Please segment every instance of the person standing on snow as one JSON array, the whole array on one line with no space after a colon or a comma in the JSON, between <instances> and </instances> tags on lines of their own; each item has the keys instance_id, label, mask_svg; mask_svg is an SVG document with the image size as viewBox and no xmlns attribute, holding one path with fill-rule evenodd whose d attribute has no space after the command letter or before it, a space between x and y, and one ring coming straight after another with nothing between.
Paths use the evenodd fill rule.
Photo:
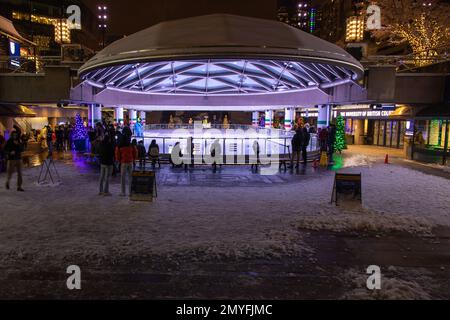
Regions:
<instances>
[{"instance_id":1,"label":"person standing on snow","mask_svg":"<svg viewBox=\"0 0 450 320\"><path fill-rule=\"evenodd\" d=\"M22 175L22 152L24 151L23 144L20 137L20 132L16 131L13 131L10 138L6 144L5 148L5 152L7 160L7 172L6 189L9 190L10 188L10 182L12 175L15 170L17 173L17 191L24 192L22 188L22 184L23 180Z\"/></svg>"},{"instance_id":2,"label":"person standing on snow","mask_svg":"<svg viewBox=\"0 0 450 320\"><path fill-rule=\"evenodd\" d=\"M120 196L126 197L126 190L128 189L129 193L131 193L131 178L133 169L133 165L137 158L137 149L131 145L131 142L129 138L124 138L123 142L121 146L117 147L115 153L117 161L121 164L121 192Z\"/></svg>"},{"instance_id":3,"label":"person standing on snow","mask_svg":"<svg viewBox=\"0 0 450 320\"><path fill-rule=\"evenodd\" d=\"M99 147L99 153L101 168L100 180L99 195L102 196L111 196L111 193L109 191L109 179L112 173L114 162L115 152L114 147L111 136L108 134L106 134Z\"/></svg>"},{"instance_id":4,"label":"person standing on snow","mask_svg":"<svg viewBox=\"0 0 450 320\"><path fill-rule=\"evenodd\" d=\"M303 136L302 132L303 133L302 129L297 129L297 130L292 140L292 153L291 164L290 168L294 170L294 163L296 160L296 168L299 168L300 158L302 150Z\"/></svg>"}]
</instances>

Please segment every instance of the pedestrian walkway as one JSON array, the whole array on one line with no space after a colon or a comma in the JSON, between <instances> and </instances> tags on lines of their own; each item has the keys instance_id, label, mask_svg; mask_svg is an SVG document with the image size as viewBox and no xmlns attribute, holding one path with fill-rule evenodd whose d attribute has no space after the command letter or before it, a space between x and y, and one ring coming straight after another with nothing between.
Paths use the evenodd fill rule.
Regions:
<instances>
[{"instance_id":1,"label":"pedestrian walkway","mask_svg":"<svg viewBox=\"0 0 450 320\"><path fill-rule=\"evenodd\" d=\"M384 147L364 145L350 145L347 150L344 151L345 154L350 155L356 154L365 155L373 157L385 158L389 154L389 158L396 159L405 159L405 153L403 149L388 148Z\"/></svg>"}]
</instances>

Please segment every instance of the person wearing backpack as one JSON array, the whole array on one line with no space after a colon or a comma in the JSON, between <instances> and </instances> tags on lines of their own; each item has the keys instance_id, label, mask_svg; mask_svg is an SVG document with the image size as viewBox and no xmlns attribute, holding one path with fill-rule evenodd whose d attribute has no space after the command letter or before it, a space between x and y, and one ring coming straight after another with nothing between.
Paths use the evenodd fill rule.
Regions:
<instances>
[{"instance_id":1,"label":"person wearing backpack","mask_svg":"<svg viewBox=\"0 0 450 320\"><path fill-rule=\"evenodd\" d=\"M160 155L160 150L158 145L156 142L156 140L152 140L150 147L149 145L148 155L150 160L152 164L152 167L155 168L156 164L157 161L160 168L161 166L159 157Z\"/></svg>"}]
</instances>

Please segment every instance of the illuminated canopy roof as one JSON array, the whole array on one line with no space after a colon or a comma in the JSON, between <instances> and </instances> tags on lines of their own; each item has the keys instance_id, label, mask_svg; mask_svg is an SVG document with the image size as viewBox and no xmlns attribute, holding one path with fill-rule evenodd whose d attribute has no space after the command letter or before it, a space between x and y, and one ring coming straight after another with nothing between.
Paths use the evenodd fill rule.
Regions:
<instances>
[{"instance_id":1,"label":"illuminated canopy roof","mask_svg":"<svg viewBox=\"0 0 450 320\"><path fill-rule=\"evenodd\" d=\"M280 22L222 14L216 14L162 23L115 42L106 48L85 64L80 70L80 76L90 84L99 88L140 94L187 95L207 96L224 95L248 95L302 91L318 88L324 89L356 80L362 77L364 70L360 63L342 49L332 44Z\"/></svg>"}]
</instances>

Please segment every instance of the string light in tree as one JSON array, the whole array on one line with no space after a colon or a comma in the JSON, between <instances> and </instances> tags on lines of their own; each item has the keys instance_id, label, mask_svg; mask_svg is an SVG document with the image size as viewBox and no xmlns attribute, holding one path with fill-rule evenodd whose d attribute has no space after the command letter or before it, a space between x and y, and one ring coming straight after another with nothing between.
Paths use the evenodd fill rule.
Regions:
<instances>
[{"instance_id":1,"label":"string light in tree","mask_svg":"<svg viewBox=\"0 0 450 320\"><path fill-rule=\"evenodd\" d=\"M79 113L78 115L77 113L75 121L75 126L73 130L73 137L72 135L73 140L85 140L87 137L87 131L82 119Z\"/></svg>"},{"instance_id":2,"label":"string light in tree","mask_svg":"<svg viewBox=\"0 0 450 320\"><path fill-rule=\"evenodd\" d=\"M336 120L336 133L335 146L335 151L340 152L341 152L347 148L346 138L345 131L345 119L340 115L339 115Z\"/></svg>"},{"instance_id":3,"label":"string light in tree","mask_svg":"<svg viewBox=\"0 0 450 320\"><path fill-rule=\"evenodd\" d=\"M414 56L411 62L418 66L426 65L434 62L435 58L438 54L440 49L445 49L450 43L450 28L448 24L448 20L450 15L450 3L442 1L424 1L410 0L394 1L394 7L391 0L378 0L373 2L381 8L382 12L382 28L379 30L372 30L372 34L379 42L388 42L392 44L399 44L404 43L408 44L412 51Z\"/></svg>"}]
</instances>

